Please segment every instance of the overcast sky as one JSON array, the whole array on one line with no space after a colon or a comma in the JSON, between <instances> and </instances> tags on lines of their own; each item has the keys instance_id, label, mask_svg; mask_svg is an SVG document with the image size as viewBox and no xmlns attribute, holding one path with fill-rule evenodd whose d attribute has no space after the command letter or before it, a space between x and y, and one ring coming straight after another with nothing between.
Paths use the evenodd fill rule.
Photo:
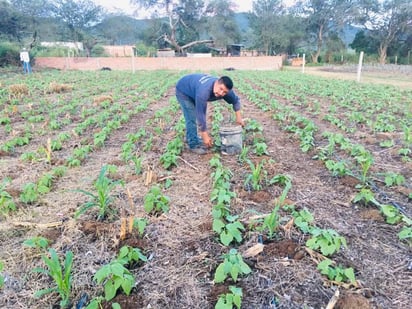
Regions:
<instances>
[{"instance_id":1,"label":"overcast sky","mask_svg":"<svg viewBox=\"0 0 412 309\"><path fill-rule=\"evenodd\" d=\"M134 10L136 10L137 6L129 4L129 0L115 0L117 1L109 0L94 0L95 3L104 7L108 10L111 11L118 9L126 13L127 14L132 15ZM236 1L238 6L238 12L247 12L252 10L252 4L253 0L243 0L239 1ZM145 16L145 11L141 11L143 12L139 12L138 17L148 17L150 16Z\"/></svg>"}]
</instances>

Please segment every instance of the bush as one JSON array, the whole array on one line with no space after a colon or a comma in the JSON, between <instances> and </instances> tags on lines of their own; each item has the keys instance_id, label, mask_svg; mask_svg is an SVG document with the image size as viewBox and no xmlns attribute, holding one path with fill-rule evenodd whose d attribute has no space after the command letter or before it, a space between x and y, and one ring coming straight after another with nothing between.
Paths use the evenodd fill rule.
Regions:
<instances>
[{"instance_id":1,"label":"bush","mask_svg":"<svg viewBox=\"0 0 412 309\"><path fill-rule=\"evenodd\" d=\"M91 51L91 56L94 57L102 57L107 56L105 52L104 47L101 45L97 45L93 46L93 47Z\"/></svg>"},{"instance_id":2,"label":"bush","mask_svg":"<svg viewBox=\"0 0 412 309\"><path fill-rule=\"evenodd\" d=\"M20 50L19 46L9 42L0 42L0 67L3 67L13 65L20 65Z\"/></svg>"}]
</instances>

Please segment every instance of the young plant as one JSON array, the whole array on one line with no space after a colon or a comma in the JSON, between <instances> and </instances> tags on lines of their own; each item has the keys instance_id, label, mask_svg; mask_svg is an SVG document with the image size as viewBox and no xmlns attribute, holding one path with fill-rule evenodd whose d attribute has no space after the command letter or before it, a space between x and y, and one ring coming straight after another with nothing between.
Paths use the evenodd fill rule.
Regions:
<instances>
[{"instance_id":1,"label":"young plant","mask_svg":"<svg viewBox=\"0 0 412 309\"><path fill-rule=\"evenodd\" d=\"M236 249L230 249L229 253L224 255L224 261L220 264L218 266L215 272L214 279L214 283L219 283L223 282L230 276L235 283L238 279L238 275L248 275L251 271L250 267L244 262L242 257L240 253L238 253Z\"/></svg>"},{"instance_id":2,"label":"young plant","mask_svg":"<svg viewBox=\"0 0 412 309\"><path fill-rule=\"evenodd\" d=\"M313 250L319 250L323 255L328 256L332 255L340 250L342 246L347 247L346 239L342 236L341 236L335 231L331 229L327 229L313 228L311 231L311 238L306 241L306 246Z\"/></svg>"},{"instance_id":3,"label":"young plant","mask_svg":"<svg viewBox=\"0 0 412 309\"><path fill-rule=\"evenodd\" d=\"M284 202L288 193L291 188L291 183L292 182L288 181L281 195L276 202L276 204L271 213L264 218L262 226L260 229L262 231L267 231L269 239L272 239L275 233L279 226L280 222L279 210L281 205L283 205Z\"/></svg>"},{"instance_id":4,"label":"young plant","mask_svg":"<svg viewBox=\"0 0 412 309\"><path fill-rule=\"evenodd\" d=\"M48 245L49 247L49 242L46 238L39 236L35 236L37 237L33 237L24 241L23 244L24 245L31 248L42 249L47 249Z\"/></svg>"},{"instance_id":5,"label":"young plant","mask_svg":"<svg viewBox=\"0 0 412 309\"><path fill-rule=\"evenodd\" d=\"M152 186L148 193L145 195L144 200L144 208L147 213L155 213L153 214L165 213L169 211L169 203L170 199L167 196L163 195L159 186Z\"/></svg>"},{"instance_id":6,"label":"young plant","mask_svg":"<svg viewBox=\"0 0 412 309\"><path fill-rule=\"evenodd\" d=\"M10 178L5 178L0 185L0 214L2 215L6 215L11 212L16 210L16 205L14 201L12 196L5 190L7 185L7 184L11 182Z\"/></svg>"},{"instance_id":7,"label":"young plant","mask_svg":"<svg viewBox=\"0 0 412 309\"><path fill-rule=\"evenodd\" d=\"M220 240L225 246L228 246L231 242L235 240L239 243L242 241L242 233L245 229L242 223L237 220L237 216L231 216L226 216L226 220L230 222L226 223L224 219L216 218L213 221L213 231L219 234Z\"/></svg>"},{"instance_id":8,"label":"young plant","mask_svg":"<svg viewBox=\"0 0 412 309\"><path fill-rule=\"evenodd\" d=\"M31 204L38 200L38 193L36 184L32 183L28 183L24 185L22 192L21 191L20 198L21 202L28 204Z\"/></svg>"},{"instance_id":9,"label":"young plant","mask_svg":"<svg viewBox=\"0 0 412 309\"><path fill-rule=\"evenodd\" d=\"M126 295L130 294L131 290L135 284L135 279L132 273L126 268L123 260L115 259L108 264L99 269L95 274L93 278L99 285L103 283L104 287L104 300L109 301L116 296L118 290L121 289Z\"/></svg>"},{"instance_id":10,"label":"young plant","mask_svg":"<svg viewBox=\"0 0 412 309\"><path fill-rule=\"evenodd\" d=\"M242 297L243 297L242 289L234 286L229 286L230 293L228 293L220 295L218 300L215 306L215 309L232 309L235 305L237 309L241 308Z\"/></svg>"},{"instance_id":11,"label":"young plant","mask_svg":"<svg viewBox=\"0 0 412 309\"><path fill-rule=\"evenodd\" d=\"M354 284L356 283L355 276L353 268L343 268L340 266L335 266L337 267L330 266L334 263L329 259L325 259L318 264L317 269L320 270L321 274L326 275L330 281L331 280L338 282L348 282Z\"/></svg>"},{"instance_id":12,"label":"young plant","mask_svg":"<svg viewBox=\"0 0 412 309\"><path fill-rule=\"evenodd\" d=\"M133 228L137 229L138 233L139 236L143 236L144 232L148 222L147 219L143 218L134 218L133 221Z\"/></svg>"},{"instance_id":13,"label":"young plant","mask_svg":"<svg viewBox=\"0 0 412 309\"><path fill-rule=\"evenodd\" d=\"M111 192L115 187L119 185L123 185L123 182L120 180L113 180L105 176L109 167L108 165L104 165L101 170L97 179L94 183L94 187L98 193L96 194L80 189L75 191L80 192L90 197L90 200L82 205L76 213L76 218L91 208L96 207L99 209L98 216L99 219L103 219L113 210L110 208L114 198L111 194Z\"/></svg>"},{"instance_id":14,"label":"young plant","mask_svg":"<svg viewBox=\"0 0 412 309\"><path fill-rule=\"evenodd\" d=\"M250 188L255 191L258 191L262 189L262 183L265 178L266 174L266 172L264 169L264 165L265 161L263 160L255 165L253 163L251 160L248 160L249 165L251 170L251 173L247 175L244 183L246 187Z\"/></svg>"},{"instance_id":15,"label":"young plant","mask_svg":"<svg viewBox=\"0 0 412 309\"><path fill-rule=\"evenodd\" d=\"M0 261L0 289L4 286L5 280L4 276L2 275L1 274L2 270L3 272L4 266L4 265L2 261Z\"/></svg>"},{"instance_id":16,"label":"young plant","mask_svg":"<svg viewBox=\"0 0 412 309\"><path fill-rule=\"evenodd\" d=\"M33 271L48 275L52 278L56 286L51 288L40 290L35 293L35 297L41 297L46 294L54 292L57 292L61 298L60 305L61 308L65 308L69 307L70 303L69 299L71 290L72 277L71 270L72 272L73 254L71 251L66 252L63 268L61 264L58 256L55 250L53 248L49 249L50 258L44 255L43 254L42 258L48 268L37 268Z\"/></svg>"}]
</instances>

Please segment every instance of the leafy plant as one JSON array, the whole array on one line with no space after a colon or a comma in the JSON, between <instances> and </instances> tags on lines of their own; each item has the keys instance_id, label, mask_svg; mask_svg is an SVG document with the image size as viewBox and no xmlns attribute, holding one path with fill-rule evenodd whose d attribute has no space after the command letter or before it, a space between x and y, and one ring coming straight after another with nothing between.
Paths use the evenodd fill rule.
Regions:
<instances>
[{"instance_id":1,"label":"leafy plant","mask_svg":"<svg viewBox=\"0 0 412 309\"><path fill-rule=\"evenodd\" d=\"M31 248L44 249L45 249L49 246L49 242L46 238L39 236L35 236L37 237L33 237L24 241L23 244L24 245Z\"/></svg>"},{"instance_id":2,"label":"leafy plant","mask_svg":"<svg viewBox=\"0 0 412 309\"><path fill-rule=\"evenodd\" d=\"M321 274L326 275L330 281L331 280L338 282L349 282L353 284L356 283L355 276L353 268L343 268L340 266L335 266L337 267L330 266L334 263L329 259L325 259L318 264L317 268L320 270Z\"/></svg>"},{"instance_id":3,"label":"leafy plant","mask_svg":"<svg viewBox=\"0 0 412 309\"><path fill-rule=\"evenodd\" d=\"M117 260L121 261L125 264L123 265L127 265L130 267L134 264L139 262L140 261L146 262L147 261L147 257L143 254L139 248L135 248L130 246L122 246L120 250L118 255Z\"/></svg>"},{"instance_id":4,"label":"leafy plant","mask_svg":"<svg viewBox=\"0 0 412 309\"><path fill-rule=\"evenodd\" d=\"M325 163L326 168L331 172L333 176L343 176L348 174L348 170L347 170L345 162L343 161L326 160Z\"/></svg>"},{"instance_id":5,"label":"leafy plant","mask_svg":"<svg viewBox=\"0 0 412 309\"><path fill-rule=\"evenodd\" d=\"M11 179L6 177L6 179L5 177L0 185L0 214L4 215L16 210L16 205L14 201L12 196L5 190L7 185L7 184L11 182Z\"/></svg>"},{"instance_id":6,"label":"leafy plant","mask_svg":"<svg viewBox=\"0 0 412 309\"><path fill-rule=\"evenodd\" d=\"M263 167L264 167L264 165L265 161L263 160L255 165L251 160L247 160L251 170L251 173L246 176L245 183L244 181L246 187L251 187L252 190L257 191L262 189L262 183L265 178L266 174L266 172Z\"/></svg>"},{"instance_id":7,"label":"leafy plant","mask_svg":"<svg viewBox=\"0 0 412 309\"><path fill-rule=\"evenodd\" d=\"M35 293L35 297L41 297L46 294L56 292L61 296L60 306L63 308L69 307L69 300L71 289L72 277L71 270L72 272L73 254L71 251L66 252L63 268L61 264L58 256L55 250L52 248L49 250L50 258L44 255L42 256L42 260L46 263L47 268L35 268L34 271L48 275L52 278L56 286L51 288L40 290Z\"/></svg>"},{"instance_id":8,"label":"leafy plant","mask_svg":"<svg viewBox=\"0 0 412 309\"><path fill-rule=\"evenodd\" d=\"M231 309L235 306L239 309L241 308L242 297L243 297L242 289L234 286L229 286L230 293L223 294L219 296L218 300L215 306L215 309Z\"/></svg>"},{"instance_id":9,"label":"leafy plant","mask_svg":"<svg viewBox=\"0 0 412 309\"><path fill-rule=\"evenodd\" d=\"M394 224L398 223L402 220L402 216L397 208L392 205L380 205L380 210L384 216L385 217L385 221L389 224Z\"/></svg>"},{"instance_id":10,"label":"leafy plant","mask_svg":"<svg viewBox=\"0 0 412 309\"><path fill-rule=\"evenodd\" d=\"M385 180L384 178L385 184L385 185L389 187L394 186L399 186L404 184L405 183L405 179L403 175L391 172L389 172L385 174Z\"/></svg>"},{"instance_id":11,"label":"leafy plant","mask_svg":"<svg viewBox=\"0 0 412 309\"><path fill-rule=\"evenodd\" d=\"M124 265L124 261L116 259L99 269L95 274L93 278L98 284L103 283L104 287L104 297L106 301L109 301L115 297L118 290L120 289L127 295L129 295L135 283L135 279L133 275Z\"/></svg>"},{"instance_id":12,"label":"leafy plant","mask_svg":"<svg viewBox=\"0 0 412 309\"><path fill-rule=\"evenodd\" d=\"M170 199L167 196L163 195L159 186L152 186L148 193L145 195L144 200L144 208L147 213L163 213L168 212L169 208L169 203Z\"/></svg>"},{"instance_id":13,"label":"leafy plant","mask_svg":"<svg viewBox=\"0 0 412 309\"><path fill-rule=\"evenodd\" d=\"M225 223L224 219L215 218L213 221L213 231L219 234L220 240L226 247L235 239L239 244L242 240L242 231L245 229L242 223L238 221L236 216L227 216L226 218L230 223Z\"/></svg>"},{"instance_id":14,"label":"leafy plant","mask_svg":"<svg viewBox=\"0 0 412 309\"><path fill-rule=\"evenodd\" d=\"M220 264L218 266L215 272L214 279L214 283L219 283L223 282L230 276L235 283L237 280L239 275L248 275L251 271L250 267L243 261L242 255L236 251L238 250L231 248L229 253L224 255L224 261Z\"/></svg>"},{"instance_id":15,"label":"leafy plant","mask_svg":"<svg viewBox=\"0 0 412 309\"><path fill-rule=\"evenodd\" d=\"M254 144L254 152L257 156L261 156L267 154L268 154L268 150L267 152L268 147L266 143L264 142L258 142Z\"/></svg>"},{"instance_id":16,"label":"leafy plant","mask_svg":"<svg viewBox=\"0 0 412 309\"><path fill-rule=\"evenodd\" d=\"M319 250L323 255L328 256L332 255L340 250L342 246L347 247L346 239L342 236L341 236L335 231L331 229L327 229L313 228L311 231L311 238L306 241L306 245L311 249L315 250Z\"/></svg>"},{"instance_id":17,"label":"leafy plant","mask_svg":"<svg viewBox=\"0 0 412 309\"><path fill-rule=\"evenodd\" d=\"M275 206L269 215L266 216L263 221L262 225L260 229L262 231L267 231L269 240L270 239L272 239L276 230L278 229L280 222L279 210L281 205L283 205L284 202L286 198L287 194L291 188L291 182L289 178L287 178L286 185L282 192L281 196L280 196L276 202Z\"/></svg>"},{"instance_id":18,"label":"leafy plant","mask_svg":"<svg viewBox=\"0 0 412 309\"><path fill-rule=\"evenodd\" d=\"M35 202L38 198L38 193L36 184L32 183L29 183L25 184L22 191L20 195L20 199L23 203L30 204Z\"/></svg>"},{"instance_id":19,"label":"leafy plant","mask_svg":"<svg viewBox=\"0 0 412 309\"><path fill-rule=\"evenodd\" d=\"M113 180L105 176L109 167L108 165L104 165L101 170L97 179L94 183L94 187L98 193L96 194L80 189L75 191L80 192L90 197L90 200L82 205L76 213L76 217L78 217L89 209L95 207L99 208L98 217L100 219L104 219L111 210L110 207L114 199L110 192L118 185L123 185L123 182L120 180Z\"/></svg>"},{"instance_id":20,"label":"leafy plant","mask_svg":"<svg viewBox=\"0 0 412 309\"><path fill-rule=\"evenodd\" d=\"M377 206L379 206L380 205L376 199L375 198L373 192L369 189L365 188L361 188L361 189L355 196L352 201L352 202L357 203L359 203L358 202L363 204L366 205L371 202L372 203Z\"/></svg>"},{"instance_id":21,"label":"leafy plant","mask_svg":"<svg viewBox=\"0 0 412 309\"><path fill-rule=\"evenodd\" d=\"M2 275L1 274L2 270L3 272L4 266L4 265L2 261L0 261L0 289L4 286L5 280L4 276Z\"/></svg>"},{"instance_id":22,"label":"leafy plant","mask_svg":"<svg viewBox=\"0 0 412 309\"><path fill-rule=\"evenodd\" d=\"M139 236L143 236L145 228L146 228L148 222L147 219L143 218L134 218L133 223L133 228L136 228L138 232Z\"/></svg>"}]
</instances>

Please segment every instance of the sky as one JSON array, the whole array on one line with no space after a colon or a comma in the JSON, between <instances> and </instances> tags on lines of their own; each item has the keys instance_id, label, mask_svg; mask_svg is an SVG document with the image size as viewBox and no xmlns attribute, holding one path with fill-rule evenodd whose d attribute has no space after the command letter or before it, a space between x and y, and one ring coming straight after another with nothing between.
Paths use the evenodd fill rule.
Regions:
<instances>
[{"instance_id":1,"label":"sky","mask_svg":"<svg viewBox=\"0 0 412 309\"><path fill-rule=\"evenodd\" d=\"M109 0L92 0L97 4L102 6L105 8L110 11L116 11L116 9L119 9L125 13L129 15L133 15L133 11L138 7L134 5L130 5L129 0L115 0L117 1ZM253 0L242 0L240 1L236 1L238 6L238 12L247 12L252 10L252 4ZM145 16L145 12L142 10L143 11L139 12L137 17L151 17L146 14L148 16Z\"/></svg>"}]
</instances>

